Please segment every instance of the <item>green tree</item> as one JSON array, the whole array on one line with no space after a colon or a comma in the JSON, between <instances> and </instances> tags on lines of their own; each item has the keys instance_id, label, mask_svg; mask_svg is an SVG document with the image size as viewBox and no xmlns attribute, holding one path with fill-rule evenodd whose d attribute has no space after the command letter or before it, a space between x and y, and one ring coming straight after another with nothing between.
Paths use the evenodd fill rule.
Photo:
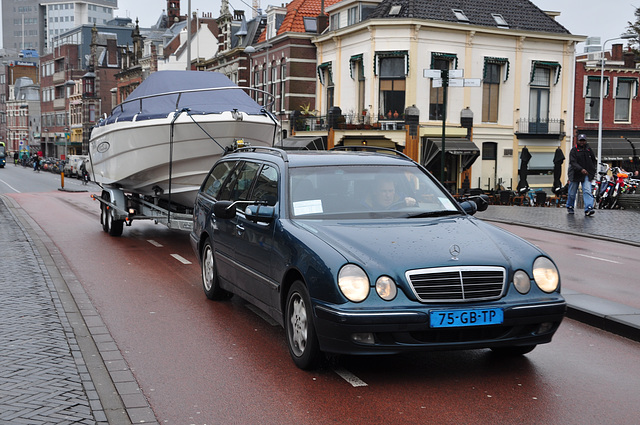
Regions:
<instances>
[{"instance_id":1,"label":"green tree","mask_svg":"<svg viewBox=\"0 0 640 425\"><path fill-rule=\"evenodd\" d=\"M623 35L631 35L635 38L628 39L627 42L630 49L634 51L637 58L640 53L640 7L634 11L635 20L634 22L628 21L628 25L626 31Z\"/></svg>"}]
</instances>

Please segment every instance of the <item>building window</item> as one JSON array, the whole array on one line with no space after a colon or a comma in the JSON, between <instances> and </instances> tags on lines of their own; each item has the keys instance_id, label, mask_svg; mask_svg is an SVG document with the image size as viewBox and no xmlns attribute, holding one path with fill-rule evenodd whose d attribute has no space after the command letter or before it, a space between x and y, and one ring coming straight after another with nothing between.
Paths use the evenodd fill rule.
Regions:
<instances>
[{"instance_id":1,"label":"building window","mask_svg":"<svg viewBox=\"0 0 640 425\"><path fill-rule=\"evenodd\" d=\"M484 142L482 145L482 159L485 160L497 160L497 143L495 142Z\"/></svg>"},{"instance_id":2,"label":"building window","mask_svg":"<svg viewBox=\"0 0 640 425\"><path fill-rule=\"evenodd\" d=\"M500 84L508 79L510 66L508 58L490 57L484 57L483 84L483 99L482 122L498 122Z\"/></svg>"},{"instance_id":3,"label":"building window","mask_svg":"<svg viewBox=\"0 0 640 425\"><path fill-rule=\"evenodd\" d=\"M444 87L434 87L434 79L431 79L430 101L429 112L429 120L442 120L444 109ZM432 53L432 64L431 69L447 70L456 68L452 65L454 65L456 57L455 55L436 53Z\"/></svg>"},{"instance_id":4,"label":"building window","mask_svg":"<svg viewBox=\"0 0 640 425\"><path fill-rule=\"evenodd\" d=\"M501 65L492 63L485 64L485 76L483 82L483 97L482 120L484 122L491 122L495 123L498 122L498 109L499 101Z\"/></svg>"},{"instance_id":5,"label":"building window","mask_svg":"<svg viewBox=\"0 0 640 425\"><path fill-rule=\"evenodd\" d=\"M286 63L283 58L280 67L280 108L281 112L286 110L285 99L286 89L285 85L286 81Z\"/></svg>"},{"instance_id":6,"label":"building window","mask_svg":"<svg viewBox=\"0 0 640 425\"><path fill-rule=\"evenodd\" d=\"M347 24L349 25L353 25L359 22L358 19L358 6L356 6L348 9L347 14Z\"/></svg>"},{"instance_id":7,"label":"building window","mask_svg":"<svg viewBox=\"0 0 640 425\"><path fill-rule=\"evenodd\" d=\"M400 118L404 112L405 104L406 77L405 70L406 56L399 57L380 57L380 63L379 73L380 81L380 90L379 94L380 104L380 118L385 119L392 119L396 120Z\"/></svg>"},{"instance_id":8,"label":"building window","mask_svg":"<svg viewBox=\"0 0 640 425\"><path fill-rule=\"evenodd\" d=\"M330 30L334 31L338 29L339 29L339 19L340 15L339 13L335 13L337 14L330 15Z\"/></svg>"},{"instance_id":9,"label":"building window","mask_svg":"<svg viewBox=\"0 0 640 425\"><path fill-rule=\"evenodd\" d=\"M600 89L600 77L592 76L587 76L585 91L585 121L599 121ZM608 87L608 80L605 76L605 87Z\"/></svg>"},{"instance_id":10,"label":"building window","mask_svg":"<svg viewBox=\"0 0 640 425\"><path fill-rule=\"evenodd\" d=\"M87 96L93 96L94 94L94 82L93 78L86 78L83 80L84 86L84 95Z\"/></svg>"},{"instance_id":11,"label":"building window","mask_svg":"<svg viewBox=\"0 0 640 425\"><path fill-rule=\"evenodd\" d=\"M638 80L635 78L618 77L616 82L615 105L614 121L619 122L630 122L631 99L637 97L637 92Z\"/></svg>"},{"instance_id":12,"label":"building window","mask_svg":"<svg viewBox=\"0 0 640 425\"><path fill-rule=\"evenodd\" d=\"M271 107L273 111L277 105L276 106L277 86L277 65L275 61L271 63L271 77L270 90L269 90L273 97L270 101Z\"/></svg>"},{"instance_id":13,"label":"building window","mask_svg":"<svg viewBox=\"0 0 640 425\"><path fill-rule=\"evenodd\" d=\"M545 67L537 67L536 65L530 88L529 119L529 133L534 133L543 134L548 132L549 106L549 101L551 77L551 68Z\"/></svg>"}]
</instances>

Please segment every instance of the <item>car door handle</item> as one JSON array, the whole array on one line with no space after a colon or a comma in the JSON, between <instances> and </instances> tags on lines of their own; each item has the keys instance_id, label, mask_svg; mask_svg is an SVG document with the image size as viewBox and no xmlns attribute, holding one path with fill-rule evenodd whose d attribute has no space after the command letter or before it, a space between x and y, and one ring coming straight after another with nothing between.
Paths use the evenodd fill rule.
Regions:
<instances>
[{"instance_id":1,"label":"car door handle","mask_svg":"<svg viewBox=\"0 0 640 425\"><path fill-rule=\"evenodd\" d=\"M243 225L239 224L236 225L237 232L239 235L244 233L245 229Z\"/></svg>"}]
</instances>

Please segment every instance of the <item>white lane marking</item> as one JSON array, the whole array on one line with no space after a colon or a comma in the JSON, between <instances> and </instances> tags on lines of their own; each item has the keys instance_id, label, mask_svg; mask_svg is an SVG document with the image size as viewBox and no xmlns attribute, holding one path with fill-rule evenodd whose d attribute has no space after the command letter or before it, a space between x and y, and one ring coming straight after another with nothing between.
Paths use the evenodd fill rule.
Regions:
<instances>
[{"instance_id":1,"label":"white lane marking","mask_svg":"<svg viewBox=\"0 0 640 425\"><path fill-rule=\"evenodd\" d=\"M354 387L359 387L368 386L368 384L361 380L356 376L347 370L343 368L333 368L334 372L337 374Z\"/></svg>"},{"instance_id":2,"label":"white lane marking","mask_svg":"<svg viewBox=\"0 0 640 425\"><path fill-rule=\"evenodd\" d=\"M163 247L163 245L159 243L154 240L147 240L148 242L156 247Z\"/></svg>"},{"instance_id":3,"label":"white lane marking","mask_svg":"<svg viewBox=\"0 0 640 425\"><path fill-rule=\"evenodd\" d=\"M13 187L5 181L1 179L0 178L0 182L4 183L7 186L12 190L16 192L17 193L21 193L21 192Z\"/></svg>"},{"instance_id":4,"label":"white lane marking","mask_svg":"<svg viewBox=\"0 0 640 425\"><path fill-rule=\"evenodd\" d=\"M176 259L182 263L187 265L192 264L192 263L181 256L177 254L171 254L172 257Z\"/></svg>"},{"instance_id":5,"label":"white lane marking","mask_svg":"<svg viewBox=\"0 0 640 425\"><path fill-rule=\"evenodd\" d=\"M614 263L617 264L622 264L622 263L612 260L602 258L583 254L576 254L576 255L592 259L597 260Z\"/></svg>"}]
</instances>

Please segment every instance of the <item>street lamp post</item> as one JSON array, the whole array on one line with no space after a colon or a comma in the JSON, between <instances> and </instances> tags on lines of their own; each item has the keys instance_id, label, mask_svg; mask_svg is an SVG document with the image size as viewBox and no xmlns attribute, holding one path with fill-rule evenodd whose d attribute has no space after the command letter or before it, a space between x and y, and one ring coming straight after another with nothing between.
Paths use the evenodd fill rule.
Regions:
<instances>
[{"instance_id":1,"label":"street lamp post","mask_svg":"<svg viewBox=\"0 0 640 425\"><path fill-rule=\"evenodd\" d=\"M605 40L602 45L601 57L600 88L599 108L598 129L598 136L597 155L598 169L602 159L602 134L603 106L604 84L604 75L605 53L605 47L606 43L612 41L622 39L631 39L637 37L632 34L624 34L619 37L617 37Z\"/></svg>"}]
</instances>

